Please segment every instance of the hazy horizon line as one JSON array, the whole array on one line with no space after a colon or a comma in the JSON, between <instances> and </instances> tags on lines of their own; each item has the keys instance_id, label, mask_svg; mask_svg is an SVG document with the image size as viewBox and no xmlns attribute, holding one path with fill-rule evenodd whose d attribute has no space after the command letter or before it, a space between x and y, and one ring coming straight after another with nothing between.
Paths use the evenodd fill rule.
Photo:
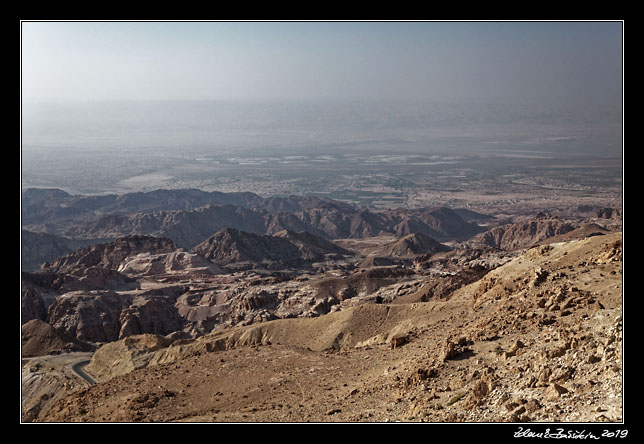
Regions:
<instances>
[{"instance_id":1,"label":"hazy horizon line","mask_svg":"<svg viewBox=\"0 0 644 444\"><path fill-rule=\"evenodd\" d=\"M591 100L583 103L560 100L518 100L434 99L396 99L374 98L284 98L277 99L263 98L146 98L90 99L73 98L67 99L26 99L21 97L21 104L36 105L75 105L90 104L171 103L211 103L234 104L360 104L398 104L421 105L508 105L520 106L543 105L584 107L590 104L604 106L623 106L623 96L619 103L606 100Z\"/></svg>"}]
</instances>

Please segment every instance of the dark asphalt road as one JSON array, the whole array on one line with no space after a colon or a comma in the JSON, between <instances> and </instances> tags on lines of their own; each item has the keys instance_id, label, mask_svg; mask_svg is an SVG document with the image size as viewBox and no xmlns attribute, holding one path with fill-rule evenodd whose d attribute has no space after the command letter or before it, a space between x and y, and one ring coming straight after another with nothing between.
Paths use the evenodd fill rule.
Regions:
<instances>
[{"instance_id":1,"label":"dark asphalt road","mask_svg":"<svg viewBox=\"0 0 644 444\"><path fill-rule=\"evenodd\" d=\"M96 382L93 378L86 373L84 372L82 368L90 362L89 360L85 360L75 363L72 367L72 371L75 373L84 380L91 386L95 384Z\"/></svg>"}]
</instances>

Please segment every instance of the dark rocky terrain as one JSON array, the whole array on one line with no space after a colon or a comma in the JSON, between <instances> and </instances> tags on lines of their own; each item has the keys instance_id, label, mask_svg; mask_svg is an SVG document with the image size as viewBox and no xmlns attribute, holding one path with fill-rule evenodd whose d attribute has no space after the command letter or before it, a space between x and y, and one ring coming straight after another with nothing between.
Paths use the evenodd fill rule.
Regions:
<instances>
[{"instance_id":1,"label":"dark rocky terrain","mask_svg":"<svg viewBox=\"0 0 644 444\"><path fill-rule=\"evenodd\" d=\"M41 189L32 188L22 191L22 226L41 225L55 226L70 222L87 221L102 215L113 214L149 213L161 211L188 210L208 205L231 205L277 212L301 210L316 208L331 208L352 209L351 205L322 198L299 196L263 198L256 194L248 192L237 193L207 192L195 189L183 190L158 190L147 192L138 192L119 195L114 194L97 196L71 195L59 189Z\"/></svg>"},{"instance_id":2,"label":"dark rocky terrain","mask_svg":"<svg viewBox=\"0 0 644 444\"><path fill-rule=\"evenodd\" d=\"M76 271L86 269L90 267L99 267L117 270L125 258L142 253L171 253L179 249L175 243L168 239L134 235L120 238L110 243L103 243L80 249L59 258L51 262L45 262L40 269L46 272L68 272L72 274Z\"/></svg>"},{"instance_id":3,"label":"dark rocky terrain","mask_svg":"<svg viewBox=\"0 0 644 444\"><path fill-rule=\"evenodd\" d=\"M34 271L39 269L44 261L52 261L85 245L90 245L96 243L96 240L78 241L59 236L48 234L43 232L37 233L22 229L21 232L21 266L23 271Z\"/></svg>"},{"instance_id":4,"label":"dark rocky terrain","mask_svg":"<svg viewBox=\"0 0 644 444\"><path fill-rule=\"evenodd\" d=\"M403 210L385 210L373 211L326 199L307 197L298 197L262 199L255 195L253 199L243 192L244 199L222 193L198 193L200 199L188 199L197 191L191 190L179 190L166 192L174 198L160 201L153 205L155 193L134 193L137 198L130 196L70 196L59 190L43 190L29 189L23 192L22 224L24 228L75 239L112 239L132 234L168 237L182 247L191 248L221 229L232 228L256 234L274 234L284 230L299 232L304 231L329 239L375 236L385 234L406 235L414 233L422 233L440 241L455 239L464 240L481 231L477 225L464 221L453 210L442 207Z\"/></svg>"},{"instance_id":5,"label":"dark rocky terrain","mask_svg":"<svg viewBox=\"0 0 644 444\"><path fill-rule=\"evenodd\" d=\"M29 357L43 355L66 353L77 351L94 351L96 347L92 344L84 342L66 334L58 328L53 327L47 323L37 319L33 319L23 324L21 333L22 341L21 347L23 357Z\"/></svg>"},{"instance_id":6,"label":"dark rocky terrain","mask_svg":"<svg viewBox=\"0 0 644 444\"><path fill-rule=\"evenodd\" d=\"M402 237L394 242L384 245L378 253L382 256L407 257L413 257L424 254L430 256L437 253L451 250L451 248L442 244L430 237L422 233L412 233Z\"/></svg>"},{"instance_id":7,"label":"dark rocky terrain","mask_svg":"<svg viewBox=\"0 0 644 444\"><path fill-rule=\"evenodd\" d=\"M621 418L618 351L621 303L621 210L585 207L568 216L536 212L532 217L498 218L463 209L433 208L370 210L326 199L308 197L262 198L251 193L208 193L195 190L158 191L117 196L72 196L60 190L24 190L23 195L21 306L23 373L23 419L30 421L375 421L391 420L486 421L596 419L602 411L607 419ZM64 367L76 354L92 357L88 370L100 383L88 390ZM235 371L262 367L266 372L260 379L230 380ZM537 381L525 386L513 376L525 372ZM546 357L562 359L545 377ZM606 330L616 334L609 345L600 337ZM563 355L548 345L562 342Z\"/></svg>"},{"instance_id":8,"label":"dark rocky terrain","mask_svg":"<svg viewBox=\"0 0 644 444\"><path fill-rule=\"evenodd\" d=\"M472 238L472 242L478 243L506 250L514 250L531 246L545 239L564 234L575 229L575 225L558 217L554 217L543 213L539 213L533 218L528 218L515 223L498 226L491 229Z\"/></svg>"},{"instance_id":9,"label":"dark rocky terrain","mask_svg":"<svg viewBox=\"0 0 644 444\"><path fill-rule=\"evenodd\" d=\"M301 267L309 262L330 259L341 259L345 256L350 256L354 254L324 239L306 232L294 232L287 230L283 230L271 236L253 234L230 228L226 228L219 231L203 242L194 247L193 251L219 265L238 268L245 265L252 268L258 265L275 269L291 267Z\"/></svg>"}]
</instances>

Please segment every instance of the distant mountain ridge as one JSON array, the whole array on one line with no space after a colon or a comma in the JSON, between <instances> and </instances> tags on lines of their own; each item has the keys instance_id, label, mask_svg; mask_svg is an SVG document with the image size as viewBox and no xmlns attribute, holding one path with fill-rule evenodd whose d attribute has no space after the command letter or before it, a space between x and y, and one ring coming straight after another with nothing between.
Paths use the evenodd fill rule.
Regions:
<instances>
[{"instance_id":1,"label":"distant mountain ridge","mask_svg":"<svg viewBox=\"0 0 644 444\"><path fill-rule=\"evenodd\" d=\"M255 234L273 234L285 230L297 232L305 231L326 239L371 237L386 234L394 234L400 237L415 233L421 233L441 242L453 240L463 241L484 230L474 224L466 222L450 209L444 207L416 210L388 210L377 212L364 209L349 211L332 208L320 208L277 213L230 205L220 206L211 205L193 210L165 211L143 214L105 216L88 223L71 226L62 234L75 238L113 238L134 234L170 238L183 248L192 248L221 229L232 228Z\"/></svg>"},{"instance_id":2,"label":"distant mountain ridge","mask_svg":"<svg viewBox=\"0 0 644 444\"><path fill-rule=\"evenodd\" d=\"M230 205L274 211L292 211L316 208L331 208L352 209L352 205L330 199L311 196L263 197L251 192L232 192L228 193L215 191L210 192L194 189L167 190L163 189L146 192L137 192L120 195L113 194L105 195L72 195L60 189L49 189L29 188L22 191L22 226L35 225L73 219L85 221L96 216L114 214L146 213L177 210L189 210L209 205Z\"/></svg>"},{"instance_id":3,"label":"distant mountain ridge","mask_svg":"<svg viewBox=\"0 0 644 444\"><path fill-rule=\"evenodd\" d=\"M444 207L409 209L373 210L362 208L329 199L310 196L297 196L264 198L252 193L225 193L194 190L160 190L144 193L132 193L121 196L73 196L60 190L51 189L47 190L28 189L23 192L22 221L23 228L64 236L73 239L99 239L103 241L130 235L145 235L170 238L180 247L191 249L225 227L259 235L271 235L281 231L304 232L327 239L371 237L386 234L400 237L419 232L441 242L454 240L463 241L484 230L477 225L466 221L454 210Z\"/></svg>"}]
</instances>

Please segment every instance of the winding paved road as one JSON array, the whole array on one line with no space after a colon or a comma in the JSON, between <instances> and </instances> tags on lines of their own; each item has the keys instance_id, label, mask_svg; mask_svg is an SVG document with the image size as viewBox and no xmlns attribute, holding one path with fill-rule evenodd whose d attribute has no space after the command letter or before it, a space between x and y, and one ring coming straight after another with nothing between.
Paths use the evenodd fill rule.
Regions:
<instances>
[{"instance_id":1,"label":"winding paved road","mask_svg":"<svg viewBox=\"0 0 644 444\"><path fill-rule=\"evenodd\" d=\"M89 359L76 362L71 368L74 373L85 381L91 386L97 383L91 376L84 372L83 367L90 363Z\"/></svg>"}]
</instances>

